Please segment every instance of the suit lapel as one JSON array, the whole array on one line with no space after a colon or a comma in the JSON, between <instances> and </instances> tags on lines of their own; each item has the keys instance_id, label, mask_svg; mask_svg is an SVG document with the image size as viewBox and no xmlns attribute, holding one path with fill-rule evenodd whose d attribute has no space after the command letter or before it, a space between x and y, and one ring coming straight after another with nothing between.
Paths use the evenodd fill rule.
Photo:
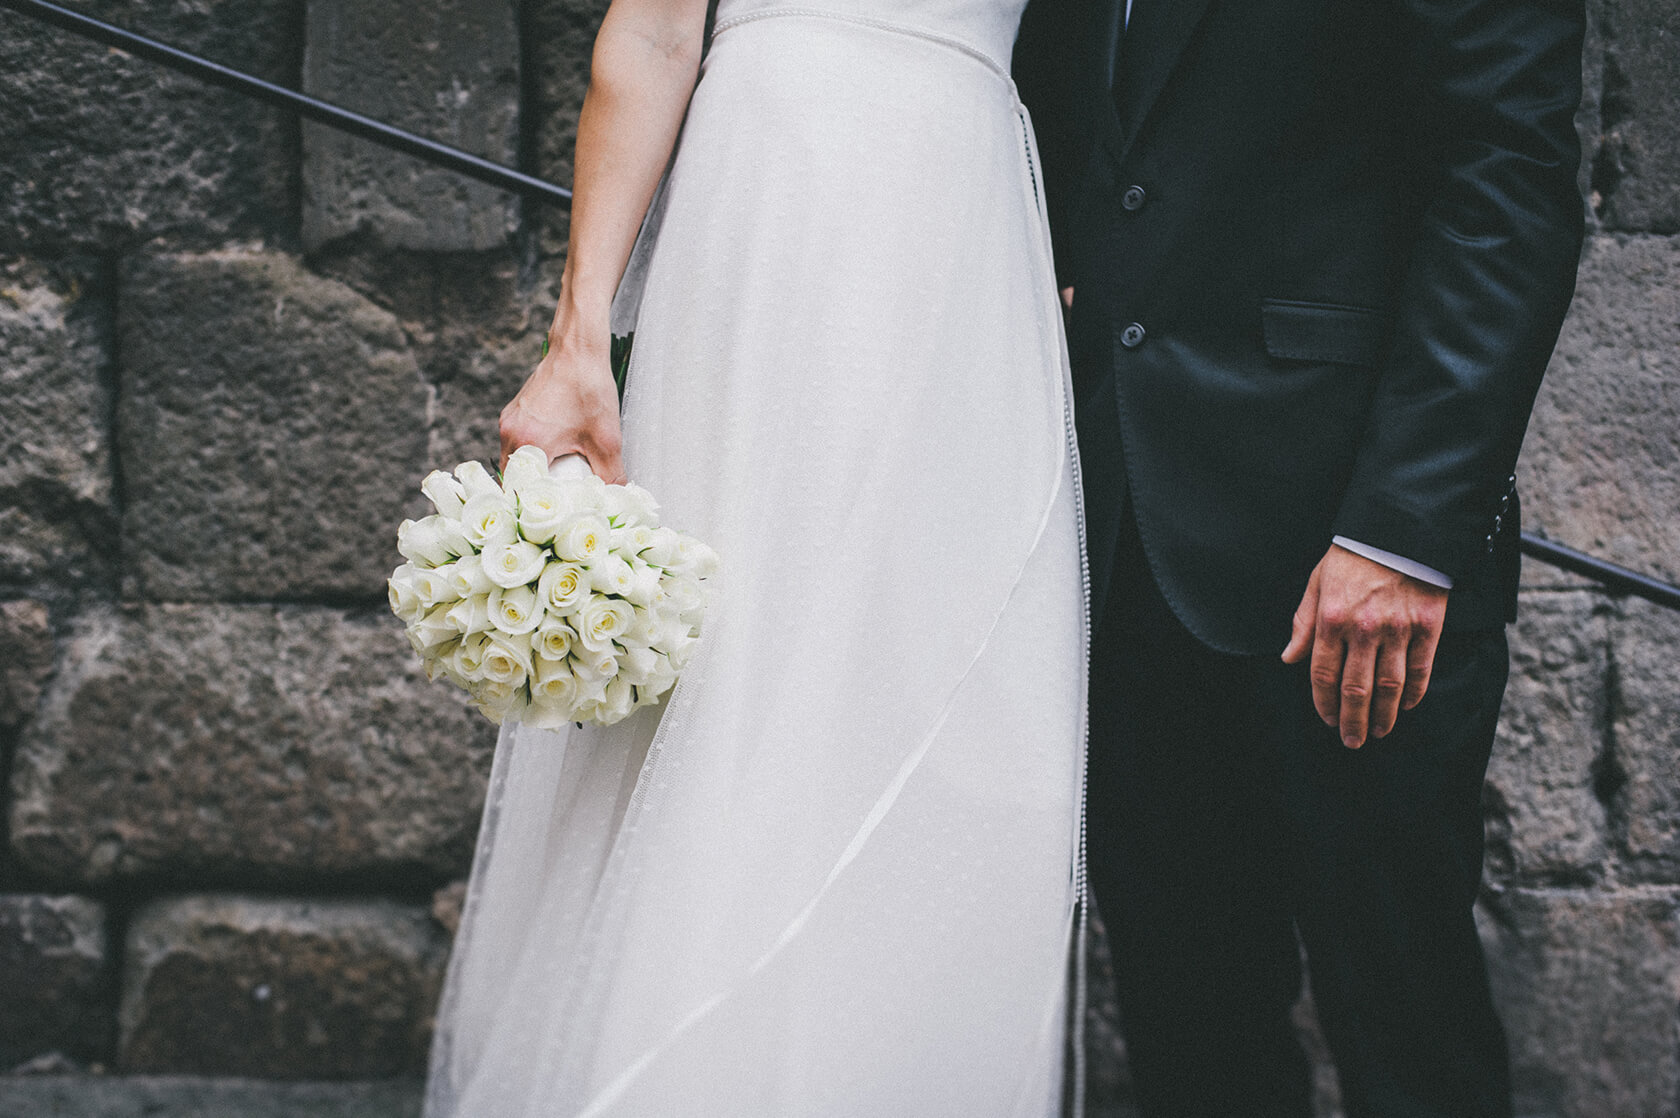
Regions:
<instances>
[{"instance_id":1,"label":"suit lapel","mask_svg":"<svg viewBox=\"0 0 1680 1118\"><path fill-rule=\"evenodd\" d=\"M1123 134L1119 159L1123 157L1137 136L1207 8L1211 0L1135 0L1130 21L1125 31L1117 64L1116 82Z\"/></svg>"}]
</instances>

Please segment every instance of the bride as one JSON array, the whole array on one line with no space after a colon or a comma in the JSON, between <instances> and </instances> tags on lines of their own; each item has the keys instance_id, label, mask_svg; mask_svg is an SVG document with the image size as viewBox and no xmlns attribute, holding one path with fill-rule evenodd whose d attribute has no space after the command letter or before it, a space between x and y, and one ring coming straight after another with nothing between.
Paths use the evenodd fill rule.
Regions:
<instances>
[{"instance_id":1,"label":"bride","mask_svg":"<svg viewBox=\"0 0 1680 1118\"><path fill-rule=\"evenodd\" d=\"M570 247L547 354L502 415L502 452L533 442L553 456L579 451L606 481L634 478L661 499L663 520L711 543L724 564L698 651L666 703L609 728L503 728L433 1043L426 1118L1052 1116L1061 1109L1070 938L1081 924L1085 604L1067 366L1030 124L1005 69L1023 0L722 0L704 61L706 0L615 0L600 31L579 128ZM613 328L636 334L621 415L607 354Z\"/></svg>"}]
</instances>

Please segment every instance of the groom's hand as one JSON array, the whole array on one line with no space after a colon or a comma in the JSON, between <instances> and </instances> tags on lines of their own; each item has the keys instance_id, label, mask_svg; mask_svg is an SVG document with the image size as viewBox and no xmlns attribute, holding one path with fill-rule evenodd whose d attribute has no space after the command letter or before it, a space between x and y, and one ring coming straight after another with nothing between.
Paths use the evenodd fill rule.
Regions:
<instances>
[{"instance_id":1,"label":"groom's hand","mask_svg":"<svg viewBox=\"0 0 1680 1118\"><path fill-rule=\"evenodd\" d=\"M1344 745L1357 749L1369 736L1382 738L1392 729L1400 710L1412 708L1425 696L1445 614L1448 592L1334 545L1315 568L1293 620L1292 637L1281 658L1292 665L1310 657L1310 677L1314 704L1323 721L1340 732Z\"/></svg>"}]
</instances>

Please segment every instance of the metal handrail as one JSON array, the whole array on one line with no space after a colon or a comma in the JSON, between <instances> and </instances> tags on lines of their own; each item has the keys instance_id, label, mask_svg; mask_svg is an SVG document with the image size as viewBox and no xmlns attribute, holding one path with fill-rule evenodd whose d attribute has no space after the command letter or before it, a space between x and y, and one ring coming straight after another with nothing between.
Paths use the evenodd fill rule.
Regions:
<instances>
[{"instance_id":1,"label":"metal handrail","mask_svg":"<svg viewBox=\"0 0 1680 1118\"><path fill-rule=\"evenodd\" d=\"M573 192L520 171L262 79L43 0L0 0L0 6L165 66L205 82L230 89L275 106L296 110L301 116L521 195L568 207Z\"/></svg>"},{"instance_id":2,"label":"metal handrail","mask_svg":"<svg viewBox=\"0 0 1680 1118\"><path fill-rule=\"evenodd\" d=\"M1558 543L1524 532L1521 536L1521 550L1525 554L1559 568L1591 579L1599 583L1610 593L1636 596L1671 609L1680 610L1680 588L1652 577L1595 557Z\"/></svg>"},{"instance_id":3,"label":"metal handrail","mask_svg":"<svg viewBox=\"0 0 1680 1118\"><path fill-rule=\"evenodd\" d=\"M227 88L283 108L295 109L303 117L527 197L569 207L573 192L508 167L244 73L43 0L0 0L0 6L158 63L208 83ZM1523 554L1595 581L1611 594L1636 596L1670 609L1680 610L1680 587L1525 532L1519 541Z\"/></svg>"}]
</instances>

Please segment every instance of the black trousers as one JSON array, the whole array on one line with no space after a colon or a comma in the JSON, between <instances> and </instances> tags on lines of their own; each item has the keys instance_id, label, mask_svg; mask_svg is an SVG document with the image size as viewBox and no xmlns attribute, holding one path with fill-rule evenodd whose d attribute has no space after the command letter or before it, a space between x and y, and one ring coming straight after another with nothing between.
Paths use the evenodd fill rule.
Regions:
<instances>
[{"instance_id":1,"label":"black trousers","mask_svg":"<svg viewBox=\"0 0 1680 1118\"><path fill-rule=\"evenodd\" d=\"M1481 788L1509 668L1503 629L1447 633L1442 640L1428 694L1386 737L1348 751L1313 710L1305 666L1214 652L1185 630L1162 599L1146 567L1128 509L1092 651L1089 831L1091 881L1114 951L1123 1029L1140 1104L1147 1118L1304 1118L1311 1114L1309 1072L1289 1014L1302 985L1300 944L1304 944L1320 1020L1338 1067L1348 1118L1510 1118L1505 1036L1491 1003L1472 911L1482 865Z\"/></svg>"}]
</instances>

